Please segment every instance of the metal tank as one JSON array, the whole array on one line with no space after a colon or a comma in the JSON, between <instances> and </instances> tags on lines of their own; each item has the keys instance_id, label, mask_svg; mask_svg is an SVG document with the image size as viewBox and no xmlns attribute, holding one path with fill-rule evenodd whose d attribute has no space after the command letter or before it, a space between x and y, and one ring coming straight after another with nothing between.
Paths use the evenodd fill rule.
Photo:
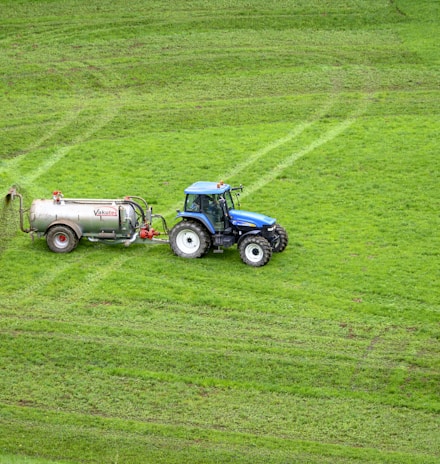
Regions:
<instances>
[{"instance_id":1,"label":"metal tank","mask_svg":"<svg viewBox=\"0 0 440 464\"><path fill-rule=\"evenodd\" d=\"M138 223L137 215L134 202L121 200L91 199L72 199L56 198L52 200L42 199L33 201L29 213L30 228L39 235L45 234L48 228L56 224L63 224L71 227L79 237L124 238L131 237Z\"/></svg>"},{"instance_id":2,"label":"metal tank","mask_svg":"<svg viewBox=\"0 0 440 464\"><path fill-rule=\"evenodd\" d=\"M160 239L156 237L162 234L151 226L154 218L161 219L165 235L169 234L165 219L160 215L152 214L152 209L143 198L136 196L128 196L123 199L97 199L65 198L60 191L54 191L52 199L44 199L34 200L31 205L28 218L30 227L24 228L24 216L23 197L13 186L5 197L8 202L16 197L20 199L20 229L24 232L46 237L47 244L52 251L60 253L69 252L76 248L80 239L84 236L91 241L112 244L123 243L127 246L133 243L169 243L167 239Z\"/></svg>"}]
</instances>

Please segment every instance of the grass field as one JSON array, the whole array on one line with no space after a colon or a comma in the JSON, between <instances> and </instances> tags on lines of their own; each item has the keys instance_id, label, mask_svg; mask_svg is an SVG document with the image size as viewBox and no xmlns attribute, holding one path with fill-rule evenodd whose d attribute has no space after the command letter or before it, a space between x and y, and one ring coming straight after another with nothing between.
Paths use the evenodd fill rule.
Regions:
<instances>
[{"instance_id":1,"label":"grass field","mask_svg":"<svg viewBox=\"0 0 440 464\"><path fill-rule=\"evenodd\" d=\"M142 194L171 225L183 199L183 188L197 180L224 180L234 185L243 183L242 208L270 214L289 231L289 247L260 269L243 265L235 247L199 260L184 260L173 255L168 245L113 247L82 241L73 254L51 254L42 238L33 240L19 231L18 205L0 202L0 464L111 463L438 463L440 459L440 260L439 130L440 126L440 3L435 0L173 0L33 0L0 0L0 196L17 184L28 208L33 198L47 198L58 188L68 197L113 198Z\"/></svg>"}]
</instances>

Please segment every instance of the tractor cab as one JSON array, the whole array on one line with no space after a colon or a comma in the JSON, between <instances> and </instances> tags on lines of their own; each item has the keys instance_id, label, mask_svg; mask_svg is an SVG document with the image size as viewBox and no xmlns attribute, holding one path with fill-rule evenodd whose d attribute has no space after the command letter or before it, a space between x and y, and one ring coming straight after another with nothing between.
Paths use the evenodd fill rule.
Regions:
<instances>
[{"instance_id":1,"label":"tractor cab","mask_svg":"<svg viewBox=\"0 0 440 464\"><path fill-rule=\"evenodd\" d=\"M212 233L224 231L229 225L229 211L234 209L234 204L230 190L230 186L222 183L208 182L196 182L185 190L186 195L184 207L185 216L201 220L204 224Z\"/></svg>"}]
</instances>

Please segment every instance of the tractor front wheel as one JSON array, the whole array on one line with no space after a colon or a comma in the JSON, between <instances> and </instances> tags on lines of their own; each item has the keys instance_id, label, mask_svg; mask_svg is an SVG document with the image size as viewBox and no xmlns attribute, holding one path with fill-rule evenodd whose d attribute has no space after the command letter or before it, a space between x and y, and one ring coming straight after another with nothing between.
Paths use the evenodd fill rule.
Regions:
<instances>
[{"instance_id":1,"label":"tractor front wheel","mask_svg":"<svg viewBox=\"0 0 440 464\"><path fill-rule=\"evenodd\" d=\"M281 225L277 224L276 223L275 233L276 237L272 243L272 248L274 252L280 252L284 251L287 246L288 242L288 235L286 231Z\"/></svg>"},{"instance_id":2,"label":"tractor front wheel","mask_svg":"<svg viewBox=\"0 0 440 464\"><path fill-rule=\"evenodd\" d=\"M61 225L56 225L51 227L47 233L46 238L47 244L50 250L57 253L66 253L70 252L75 249L77 245L79 240L75 233L70 227Z\"/></svg>"},{"instance_id":3,"label":"tractor front wheel","mask_svg":"<svg viewBox=\"0 0 440 464\"><path fill-rule=\"evenodd\" d=\"M209 251L211 244L210 236L206 229L199 223L192 221L182 221L174 226L169 233L171 248L176 255L185 258L198 258L204 255Z\"/></svg>"},{"instance_id":4,"label":"tractor front wheel","mask_svg":"<svg viewBox=\"0 0 440 464\"><path fill-rule=\"evenodd\" d=\"M264 237L253 235L244 238L239 244L239 251L242 261L246 264L254 267L258 267L263 266L268 263L271 258L272 254L272 249L268 241Z\"/></svg>"}]
</instances>

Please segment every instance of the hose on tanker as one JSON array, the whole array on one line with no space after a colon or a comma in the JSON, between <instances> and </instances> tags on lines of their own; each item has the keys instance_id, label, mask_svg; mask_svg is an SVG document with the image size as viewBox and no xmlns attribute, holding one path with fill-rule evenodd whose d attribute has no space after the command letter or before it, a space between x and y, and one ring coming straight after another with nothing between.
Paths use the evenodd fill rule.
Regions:
<instances>
[{"instance_id":1,"label":"hose on tanker","mask_svg":"<svg viewBox=\"0 0 440 464\"><path fill-rule=\"evenodd\" d=\"M129 199L123 201L127 203L128 204L130 204L133 208L135 212L137 211L141 217L142 219L142 223L146 222L145 221L145 212L141 206L136 202Z\"/></svg>"}]
</instances>

